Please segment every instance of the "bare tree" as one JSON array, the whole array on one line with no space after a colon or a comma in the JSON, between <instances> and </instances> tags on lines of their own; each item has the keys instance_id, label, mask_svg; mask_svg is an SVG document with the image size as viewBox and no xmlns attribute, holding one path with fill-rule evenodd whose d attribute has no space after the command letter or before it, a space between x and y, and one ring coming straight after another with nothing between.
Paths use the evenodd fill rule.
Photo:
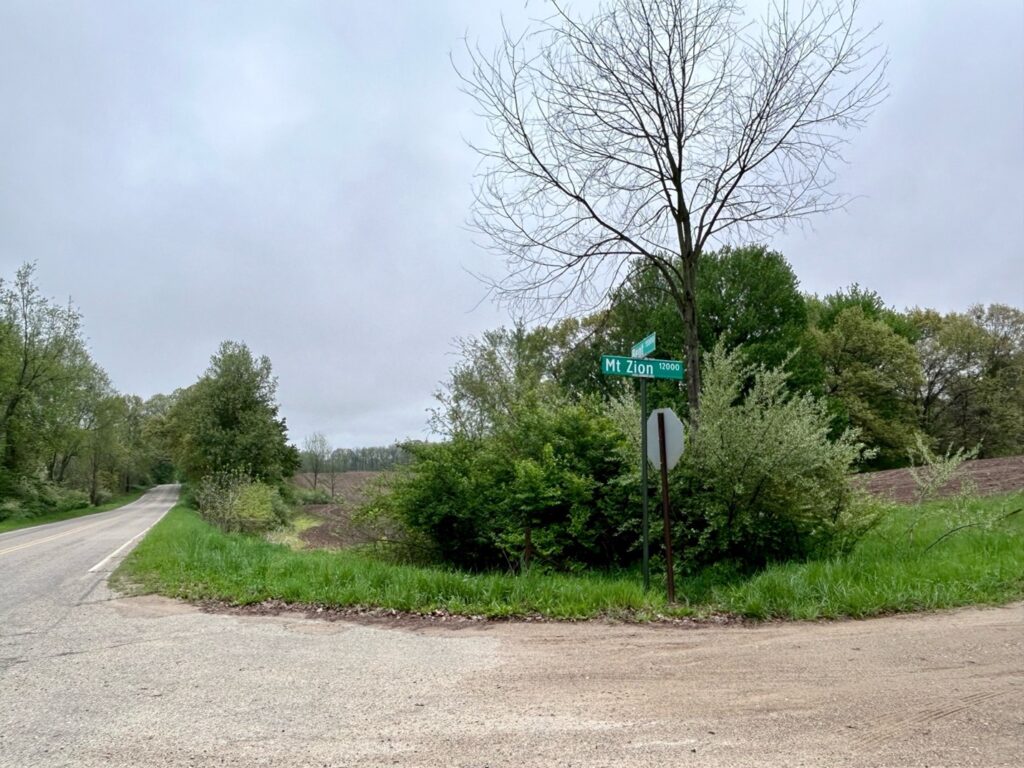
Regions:
<instances>
[{"instance_id":1,"label":"bare tree","mask_svg":"<svg viewBox=\"0 0 1024 768\"><path fill-rule=\"evenodd\" d=\"M325 466L331 451L327 438L322 433L316 432L304 439L303 450L303 456L307 470L313 473L313 490L317 489L319 476Z\"/></svg>"},{"instance_id":2,"label":"bare tree","mask_svg":"<svg viewBox=\"0 0 1024 768\"><path fill-rule=\"evenodd\" d=\"M590 20L578 20L557 0L552 0L553 16L519 38L508 33L493 56L469 47L470 66L459 74L486 120L490 141L473 146L483 159L476 183L475 226L506 259L507 274L490 283L497 296L519 310L546 312L595 308L608 300L616 284L632 269L655 268L668 284L685 331L688 396L692 419L697 417L700 381L695 286L700 257L709 244L733 238L762 238L796 220L840 207L846 198L830 190L849 130L859 128L886 93L886 55L872 43L873 31L856 26L857 0L808 0L795 10L784 1L773 4L760 24L745 24L740 6L731 0L608 0Z\"/></svg>"},{"instance_id":3,"label":"bare tree","mask_svg":"<svg viewBox=\"0 0 1024 768\"><path fill-rule=\"evenodd\" d=\"M328 460L329 483L329 487L331 498L334 499L336 495L336 485L340 462L339 455L339 451L336 449L331 451Z\"/></svg>"}]
</instances>

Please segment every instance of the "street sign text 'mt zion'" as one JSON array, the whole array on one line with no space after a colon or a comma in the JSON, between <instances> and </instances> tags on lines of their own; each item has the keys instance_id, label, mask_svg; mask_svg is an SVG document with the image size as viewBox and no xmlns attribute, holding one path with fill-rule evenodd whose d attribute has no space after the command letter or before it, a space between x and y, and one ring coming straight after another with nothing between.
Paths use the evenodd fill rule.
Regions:
<instances>
[{"instance_id":1,"label":"street sign text 'mt zion'","mask_svg":"<svg viewBox=\"0 0 1024 768\"><path fill-rule=\"evenodd\" d=\"M614 375L638 378L644 378L682 380L684 376L684 364L680 361L635 358L622 356L603 355L601 359L601 372L605 375Z\"/></svg>"}]
</instances>

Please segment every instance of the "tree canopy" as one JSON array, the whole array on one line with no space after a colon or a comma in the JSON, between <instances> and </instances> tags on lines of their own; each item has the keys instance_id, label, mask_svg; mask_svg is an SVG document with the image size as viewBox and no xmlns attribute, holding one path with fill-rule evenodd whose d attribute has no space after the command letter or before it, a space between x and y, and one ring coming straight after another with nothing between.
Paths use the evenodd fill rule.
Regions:
<instances>
[{"instance_id":1,"label":"tree canopy","mask_svg":"<svg viewBox=\"0 0 1024 768\"><path fill-rule=\"evenodd\" d=\"M187 478L196 480L218 472L240 472L254 479L276 482L291 476L300 464L298 451L287 442L285 420L279 417L276 400L276 380L273 376L270 361L266 356L255 357L245 344L225 340L211 359L210 366L195 384L180 393L170 415L172 437L177 465Z\"/></svg>"}]
</instances>

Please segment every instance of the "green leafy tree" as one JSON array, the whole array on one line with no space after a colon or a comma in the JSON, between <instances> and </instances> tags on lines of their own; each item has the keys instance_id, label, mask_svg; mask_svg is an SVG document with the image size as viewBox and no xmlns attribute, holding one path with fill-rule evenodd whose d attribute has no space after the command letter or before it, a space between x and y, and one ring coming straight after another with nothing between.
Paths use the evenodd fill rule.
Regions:
<instances>
[{"instance_id":1,"label":"green leafy tree","mask_svg":"<svg viewBox=\"0 0 1024 768\"><path fill-rule=\"evenodd\" d=\"M921 360L923 381L919 397L923 429L943 451L951 446L968 449L979 445L983 458L1024 453L1024 312L1006 305L993 305L987 308L978 305L963 313L941 314L932 310L915 310L909 314L918 334L917 350Z\"/></svg>"},{"instance_id":2,"label":"green leafy tree","mask_svg":"<svg viewBox=\"0 0 1024 768\"><path fill-rule=\"evenodd\" d=\"M480 338L461 339L457 341L461 358L451 371L448 384L434 395L440 405L431 411L430 425L437 434L477 436L485 435L508 416L515 402L544 384L554 381L555 373L577 327L573 320L550 328L544 327L528 330L523 326L486 331Z\"/></svg>"},{"instance_id":3,"label":"green leafy tree","mask_svg":"<svg viewBox=\"0 0 1024 768\"><path fill-rule=\"evenodd\" d=\"M747 362L774 367L785 362L791 374L790 385L794 390L820 390L824 373L808 329L808 312L794 272L782 255L759 244L741 248L726 248L704 255L697 283L697 295L700 308L699 334L702 351L708 353L720 342L731 349L742 345ZM665 279L656 269L637 267L632 276L615 294L611 309L588 322L593 333L582 335L584 342L570 347L561 379L569 389L615 396L622 390L617 383L599 375L597 364L601 352L627 354L631 344L653 331L657 333L659 349L678 349L683 343L683 332ZM656 384L652 396L657 403L685 409L687 401L675 394L673 385Z\"/></svg>"},{"instance_id":4,"label":"green leafy tree","mask_svg":"<svg viewBox=\"0 0 1024 768\"><path fill-rule=\"evenodd\" d=\"M51 482L63 484L74 461L79 458L85 445L86 433L85 426L95 393L106 385L106 374L81 351L59 385L47 387L38 399L38 418L34 420L38 428L38 436L46 465L46 477Z\"/></svg>"},{"instance_id":5,"label":"green leafy tree","mask_svg":"<svg viewBox=\"0 0 1024 768\"><path fill-rule=\"evenodd\" d=\"M270 361L266 356L255 357L244 343L225 341L211 360L210 367L196 383L180 393L168 416L177 465L188 479L195 480L215 473L240 471L255 479L276 483L291 476L300 465L298 451L287 442L285 420L279 417L276 400L276 380L273 376Z\"/></svg>"},{"instance_id":6,"label":"green leafy tree","mask_svg":"<svg viewBox=\"0 0 1024 768\"><path fill-rule=\"evenodd\" d=\"M808 297L807 301L810 324L819 330L826 331L832 329L841 314L847 309L859 308L866 318L884 323L896 334L913 343L918 339L918 330L909 316L885 305L883 299L877 292L866 289L855 283L848 287L827 295L823 299L816 296Z\"/></svg>"},{"instance_id":7,"label":"green leafy tree","mask_svg":"<svg viewBox=\"0 0 1024 768\"><path fill-rule=\"evenodd\" d=\"M127 403L111 389L107 388L97 392L88 414L85 426L86 436L85 457L87 464L88 490L90 503L94 505L101 503L104 488L118 487L117 477L128 456L124 439L124 427L126 419Z\"/></svg>"},{"instance_id":8,"label":"green leafy tree","mask_svg":"<svg viewBox=\"0 0 1024 768\"><path fill-rule=\"evenodd\" d=\"M42 296L34 282L34 265L25 265L19 269L13 282L8 283L0 279L0 476L0 487L5 484L4 479L21 474L32 474L36 468L41 450L37 425L32 419L39 414L40 402L64 386L83 355L84 345L81 335L80 315L73 307L55 305Z\"/></svg>"},{"instance_id":9,"label":"green leafy tree","mask_svg":"<svg viewBox=\"0 0 1024 768\"><path fill-rule=\"evenodd\" d=\"M839 432L849 426L855 427L867 445L878 450L873 466L880 467L904 465L907 460L907 452L912 448L919 421L918 394L923 382L919 358L913 345L882 319L873 319L859 304L840 310L828 329L815 331L818 349L825 371L825 389L835 413Z\"/></svg>"}]
</instances>

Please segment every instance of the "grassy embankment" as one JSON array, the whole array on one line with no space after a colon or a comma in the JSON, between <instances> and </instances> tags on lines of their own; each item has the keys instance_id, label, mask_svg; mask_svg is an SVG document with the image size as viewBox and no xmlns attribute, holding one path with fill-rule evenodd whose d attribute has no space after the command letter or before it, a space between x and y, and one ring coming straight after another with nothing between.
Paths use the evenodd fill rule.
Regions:
<instances>
[{"instance_id":1,"label":"grassy embankment","mask_svg":"<svg viewBox=\"0 0 1024 768\"><path fill-rule=\"evenodd\" d=\"M0 533L61 521L108 511L132 503L142 496L145 490L133 490L133 491L116 495L103 504L51 513L34 517L14 520L0 521Z\"/></svg>"},{"instance_id":2,"label":"grassy embankment","mask_svg":"<svg viewBox=\"0 0 1024 768\"><path fill-rule=\"evenodd\" d=\"M829 560L777 565L743 580L714 584L703 578L682 579L677 588L681 604L668 606L658 588L645 595L637 574L572 576L531 572L525 575L470 574L439 568L396 565L359 552L299 551L258 538L224 534L202 521L193 510L180 505L159 523L124 563L116 576L118 583L139 592L153 592L189 600L214 599L245 605L269 599L336 607L372 606L424 613L441 610L453 613L501 617L539 614L553 618L696 616L721 613L757 618L817 619L948 608L970 604L999 604L1024 598L1024 512L1006 519L990 530L966 529L946 539L925 553L925 547L950 528L952 524L933 517L918 528L914 543L908 542L907 527L918 512L909 507L898 507L848 556ZM1024 492L973 501L977 505L1003 513L1024 506Z\"/></svg>"}]
</instances>

